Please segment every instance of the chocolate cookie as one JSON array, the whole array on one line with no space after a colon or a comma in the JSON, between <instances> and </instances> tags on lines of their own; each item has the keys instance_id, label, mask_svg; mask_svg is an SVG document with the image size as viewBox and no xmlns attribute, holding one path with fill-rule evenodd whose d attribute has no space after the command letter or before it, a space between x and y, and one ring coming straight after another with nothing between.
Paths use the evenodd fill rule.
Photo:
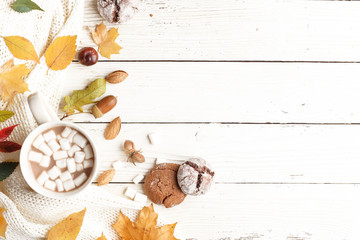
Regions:
<instances>
[{"instance_id":1,"label":"chocolate cookie","mask_svg":"<svg viewBox=\"0 0 360 240\"><path fill-rule=\"evenodd\" d=\"M189 195L201 195L206 193L210 189L214 175L215 174L210 165L203 159L197 158L199 159L191 159L187 161L179 167L177 177L181 190L185 193Z\"/></svg>"},{"instance_id":2,"label":"chocolate cookie","mask_svg":"<svg viewBox=\"0 0 360 240\"><path fill-rule=\"evenodd\" d=\"M167 208L175 206L181 203L185 199L186 195L181 190L178 185L177 180L177 172L180 165L171 163L163 163L155 166L147 175L145 181L145 191L150 200L157 204L163 204Z\"/></svg>"}]
</instances>

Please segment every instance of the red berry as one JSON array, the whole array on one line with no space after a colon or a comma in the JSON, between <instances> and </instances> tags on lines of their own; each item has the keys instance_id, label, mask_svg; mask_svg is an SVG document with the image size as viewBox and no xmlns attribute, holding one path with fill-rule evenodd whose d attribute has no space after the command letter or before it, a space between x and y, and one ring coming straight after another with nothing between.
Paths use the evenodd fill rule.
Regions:
<instances>
[{"instance_id":1,"label":"red berry","mask_svg":"<svg viewBox=\"0 0 360 240\"><path fill-rule=\"evenodd\" d=\"M78 59L80 63L84 65L89 66L96 64L98 60L98 54L96 50L94 48L90 47L85 47L80 50L78 54Z\"/></svg>"}]
</instances>

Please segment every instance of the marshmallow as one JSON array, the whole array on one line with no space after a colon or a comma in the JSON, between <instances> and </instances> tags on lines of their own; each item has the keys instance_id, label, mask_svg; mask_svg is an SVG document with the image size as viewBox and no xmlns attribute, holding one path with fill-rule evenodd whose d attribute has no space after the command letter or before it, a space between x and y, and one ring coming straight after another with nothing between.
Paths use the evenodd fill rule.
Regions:
<instances>
[{"instance_id":1,"label":"marshmallow","mask_svg":"<svg viewBox=\"0 0 360 240\"><path fill-rule=\"evenodd\" d=\"M114 162L112 166L113 166L113 168L117 171L121 169L123 165L123 162L119 160L119 161Z\"/></svg>"},{"instance_id":2,"label":"marshmallow","mask_svg":"<svg viewBox=\"0 0 360 240\"><path fill-rule=\"evenodd\" d=\"M60 176L61 172L61 171L57 166L53 166L48 172L49 177L53 180L54 180Z\"/></svg>"},{"instance_id":3,"label":"marshmallow","mask_svg":"<svg viewBox=\"0 0 360 240\"><path fill-rule=\"evenodd\" d=\"M34 151L30 151L28 156L28 160L33 162L40 163L43 155L39 152Z\"/></svg>"},{"instance_id":4,"label":"marshmallow","mask_svg":"<svg viewBox=\"0 0 360 240\"><path fill-rule=\"evenodd\" d=\"M45 155L50 156L54 153L53 152L45 142L41 144L38 149L44 153Z\"/></svg>"},{"instance_id":5,"label":"marshmallow","mask_svg":"<svg viewBox=\"0 0 360 240\"><path fill-rule=\"evenodd\" d=\"M46 142L49 142L51 140L56 139L56 135L54 131L52 130L49 131L43 134L43 136Z\"/></svg>"},{"instance_id":6,"label":"marshmallow","mask_svg":"<svg viewBox=\"0 0 360 240\"><path fill-rule=\"evenodd\" d=\"M76 172L76 166L74 158L68 158L67 161L67 168L70 173L72 173Z\"/></svg>"},{"instance_id":7,"label":"marshmallow","mask_svg":"<svg viewBox=\"0 0 360 240\"><path fill-rule=\"evenodd\" d=\"M63 159L68 157L68 155L67 151L57 151L59 152L55 152L53 155L54 160L58 160Z\"/></svg>"},{"instance_id":8,"label":"marshmallow","mask_svg":"<svg viewBox=\"0 0 360 240\"><path fill-rule=\"evenodd\" d=\"M87 144L84 149L85 155L85 159L88 159L93 158L93 152L92 148L90 144Z\"/></svg>"},{"instance_id":9,"label":"marshmallow","mask_svg":"<svg viewBox=\"0 0 360 240\"><path fill-rule=\"evenodd\" d=\"M67 167L67 164L66 159L60 159L62 160L57 160L56 162L56 166L61 169L63 169Z\"/></svg>"},{"instance_id":10,"label":"marshmallow","mask_svg":"<svg viewBox=\"0 0 360 240\"><path fill-rule=\"evenodd\" d=\"M87 179L87 175L83 172L84 173L81 173L78 177L74 179L74 182L77 187L81 186L86 180Z\"/></svg>"},{"instance_id":11,"label":"marshmallow","mask_svg":"<svg viewBox=\"0 0 360 240\"><path fill-rule=\"evenodd\" d=\"M83 162L85 157L85 153L80 151L76 152L75 153L75 158L74 156L76 163L81 163Z\"/></svg>"},{"instance_id":12,"label":"marshmallow","mask_svg":"<svg viewBox=\"0 0 360 240\"><path fill-rule=\"evenodd\" d=\"M64 139L59 135L57 135L56 139L59 141L62 139Z\"/></svg>"},{"instance_id":13,"label":"marshmallow","mask_svg":"<svg viewBox=\"0 0 360 240\"><path fill-rule=\"evenodd\" d=\"M77 172L83 171L84 168L82 163L77 163L76 166L76 171L79 171Z\"/></svg>"},{"instance_id":14,"label":"marshmallow","mask_svg":"<svg viewBox=\"0 0 360 240\"><path fill-rule=\"evenodd\" d=\"M37 179L37 182L41 185L43 186L44 184L49 178L48 173L47 175L46 171L43 171L39 176Z\"/></svg>"},{"instance_id":15,"label":"marshmallow","mask_svg":"<svg viewBox=\"0 0 360 240\"><path fill-rule=\"evenodd\" d=\"M68 149L68 154L70 157L74 157L74 153L81 150L81 148L79 146L75 145L73 145L69 151Z\"/></svg>"},{"instance_id":16,"label":"marshmallow","mask_svg":"<svg viewBox=\"0 0 360 240\"><path fill-rule=\"evenodd\" d=\"M44 187L50 190L55 191L56 187L56 183L55 182L51 180L47 180L45 183Z\"/></svg>"},{"instance_id":17,"label":"marshmallow","mask_svg":"<svg viewBox=\"0 0 360 240\"><path fill-rule=\"evenodd\" d=\"M68 171L63 172L60 176L60 180L63 182L64 182L71 179L72 181L72 177L70 172Z\"/></svg>"},{"instance_id":18,"label":"marshmallow","mask_svg":"<svg viewBox=\"0 0 360 240\"><path fill-rule=\"evenodd\" d=\"M148 138L150 143L153 145L159 144L160 142L160 136L158 134L154 133L150 133L149 135L148 133Z\"/></svg>"},{"instance_id":19,"label":"marshmallow","mask_svg":"<svg viewBox=\"0 0 360 240\"><path fill-rule=\"evenodd\" d=\"M50 140L48 143L48 145L52 150L54 152L58 151L60 149L60 145L57 143L56 139L52 139L54 140Z\"/></svg>"},{"instance_id":20,"label":"marshmallow","mask_svg":"<svg viewBox=\"0 0 360 240\"><path fill-rule=\"evenodd\" d=\"M137 184L141 181L143 180L144 176L145 175L139 174L133 179L133 181L136 185Z\"/></svg>"},{"instance_id":21,"label":"marshmallow","mask_svg":"<svg viewBox=\"0 0 360 240\"><path fill-rule=\"evenodd\" d=\"M73 142L73 138L77 133L77 131L73 130L72 131L67 138L72 144Z\"/></svg>"},{"instance_id":22,"label":"marshmallow","mask_svg":"<svg viewBox=\"0 0 360 240\"><path fill-rule=\"evenodd\" d=\"M45 142L45 140L43 136L44 135L40 135L34 140L33 145L35 148L39 149L40 145Z\"/></svg>"},{"instance_id":23,"label":"marshmallow","mask_svg":"<svg viewBox=\"0 0 360 240\"><path fill-rule=\"evenodd\" d=\"M62 151L63 150L67 150L66 151L71 149L71 147L70 143L68 139L60 139L59 142L61 146Z\"/></svg>"},{"instance_id":24,"label":"marshmallow","mask_svg":"<svg viewBox=\"0 0 360 240\"><path fill-rule=\"evenodd\" d=\"M63 138L67 138L70 134L72 131L72 129L68 127L65 127L61 134L61 135Z\"/></svg>"},{"instance_id":25,"label":"marshmallow","mask_svg":"<svg viewBox=\"0 0 360 240\"><path fill-rule=\"evenodd\" d=\"M139 193L136 193L136 194L133 200L142 204L143 205L145 205L147 200L147 196L143 194Z\"/></svg>"},{"instance_id":26,"label":"marshmallow","mask_svg":"<svg viewBox=\"0 0 360 240\"><path fill-rule=\"evenodd\" d=\"M60 179L56 179L55 181L57 188L57 189L59 192L63 192L64 190L63 184L61 180Z\"/></svg>"},{"instance_id":27,"label":"marshmallow","mask_svg":"<svg viewBox=\"0 0 360 240\"><path fill-rule=\"evenodd\" d=\"M156 158L156 166L157 164L166 163L166 160L161 158Z\"/></svg>"},{"instance_id":28,"label":"marshmallow","mask_svg":"<svg viewBox=\"0 0 360 240\"><path fill-rule=\"evenodd\" d=\"M85 160L83 163L84 169L93 167L93 160Z\"/></svg>"},{"instance_id":29,"label":"marshmallow","mask_svg":"<svg viewBox=\"0 0 360 240\"><path fill-rule=\"evenodd\" d=\"M135 196L137 192L135 192L137 191L129 187L128 186L125 192L125 195L131 199L133 199Z\"/></svg>"},{"instance_id":30,"label":"marshmallow","mask_svg":"<svg viewBox=\"0 0 360 240\"><path fill-rule=\"evenodd\" d=\"M79 133L77 133L73 138L73 143L77 144L79 147L84 148L87 143L87 139L82 135Z\"/></svg>"},{"instance_id":31,"label":"marshmallow","mask_svg":"<svg viewBox=\"0 0 360 240\"><path fill-rule=\"evenodd\" d=\"M71 179L69 180L68 180L64 182L63 181L63 186L65 190L66 191L70 191L74 189L75 189L75 185L73 180Z\"/></svg>"},{"instance_id":32,"label":"marshmallow","mask_svg":"<svg viewBox=\"0 0 360 240\"><path fill-rule=\"evenodd\" d=\"M43 155L41 160L40 162L40 166L45 167L43 168L48 168L50 166L51 160L49 156Z\"/></svg>"}]
</instances>

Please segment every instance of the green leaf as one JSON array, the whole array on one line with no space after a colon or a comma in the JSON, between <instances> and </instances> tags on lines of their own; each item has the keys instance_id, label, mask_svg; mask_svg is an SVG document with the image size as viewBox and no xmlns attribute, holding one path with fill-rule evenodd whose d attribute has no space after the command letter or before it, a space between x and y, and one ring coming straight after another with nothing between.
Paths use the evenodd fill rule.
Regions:
<instances>
[{"instance_id":1,"label":"green leaf","mask_svg":"<svg viewBox=\"0 0 360 240\"><path fill-rule=\"evenodd\" d=\"M19 163L17 162L3 162L1 163L0 164L0 181L2 181L12 174L16 167L17 167Z\"/></svg>"},{"instance_id":2,"label":"green leaf","mask_svg":"<svg viewBox=\"0 0 360 240\"><path fill-rule=\"evenodd\" d=\"M10 6L16 11L22 13L28 12L33 10L37 10L44 11L44 10L40 8L37 4L30 0L17 0Z\"/></svg>"},{"instance_id":3,"label":"green leaf","mask_svg":"<svg viewBox=\"0 0 360 240\"><path fill-rule=\"evenodd\" d=\"M64 106L63 111L70 115L74 113L75 109L81 112L83 112L82 106L93 103L94 100L104 94L106 89L106 80L102 78L99 78L94 81L84 90L74 90L72 96L66 96L65 99L66 105Z\"/></svg>"},{"instance_id":4,"label":"green leaf","mask_svg":"<svg viewBox=\"0 0 360 240\"><path fill-rule=\"evenodd\" d=\"M0 111L0 122L4 122L8 119L12 117L14 114L14 113L10 111L7 111L3 110L5 111Z\"/></svg>"}]
</instances>

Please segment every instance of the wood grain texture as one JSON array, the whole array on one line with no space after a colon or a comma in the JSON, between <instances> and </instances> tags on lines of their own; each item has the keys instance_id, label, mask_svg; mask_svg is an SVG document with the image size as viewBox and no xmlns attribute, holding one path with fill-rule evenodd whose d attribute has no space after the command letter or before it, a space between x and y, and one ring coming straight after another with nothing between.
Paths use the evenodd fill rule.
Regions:
<instances>
[{"instance_id":1,"label":"wood grain texture","mask_svg":"<svg viewBox=\"0 0 360 240\"><path fill-rule=\"evenodd\" d=\"M321 61L359 61L360 59L358 43L360 39L359 13L360 3L355 1L349 2L325 1L260 1L249 0L243 1L237 0L215 1L200 0L196 1L188 0L179 1L175 0L145 0L140 7L140 11L131 21L118 26L120 35L118 42L123 48L120 55L116 55L111 59L142 60L252 60ZM93 30L102 20L96 9L96 0L86 0L85 17L83 30L79 37L81 46L95 46L89 34L89 29Z\"/></svg>"}]
</instances>

